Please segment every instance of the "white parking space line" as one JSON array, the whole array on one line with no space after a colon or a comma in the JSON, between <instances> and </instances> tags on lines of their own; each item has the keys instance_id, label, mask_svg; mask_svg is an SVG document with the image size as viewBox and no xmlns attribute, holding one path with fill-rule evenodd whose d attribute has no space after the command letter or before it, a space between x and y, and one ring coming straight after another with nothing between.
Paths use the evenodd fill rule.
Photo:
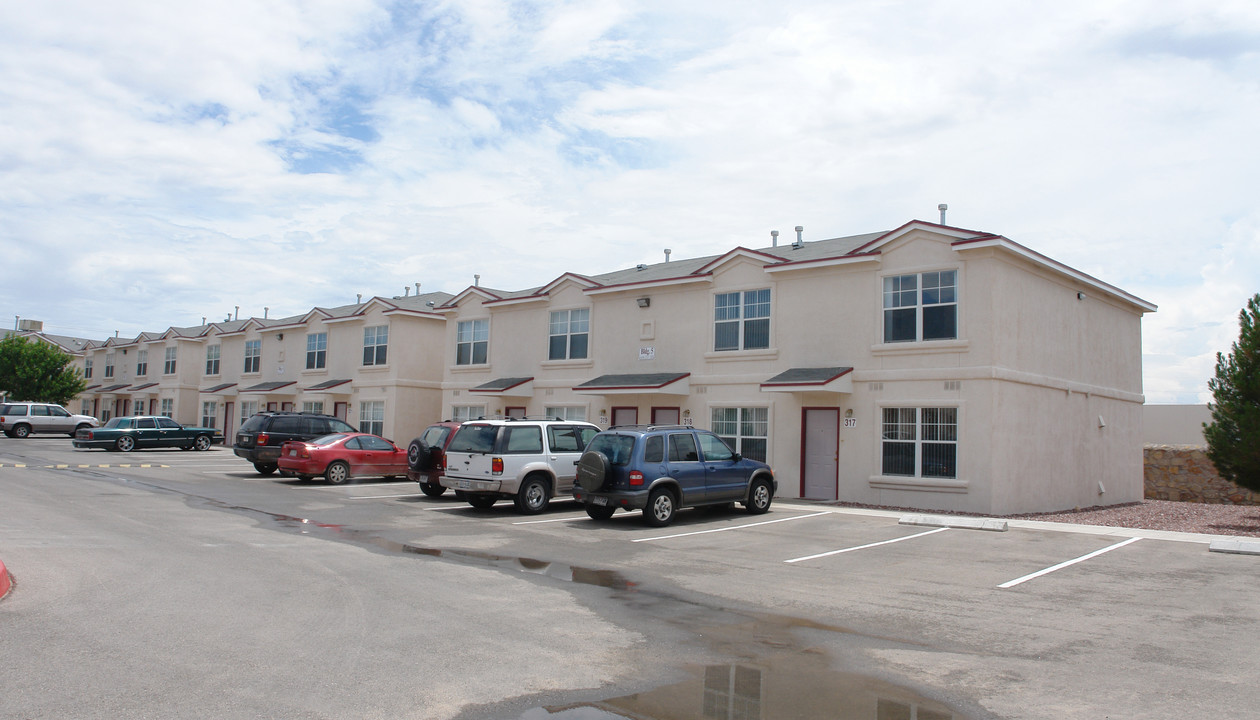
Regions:
<instances>
[{"instance_id":1,"label":"white parking space line","mask_svg":"<svg viewBox=\"0 0 1260 720\"><path fill-rule=\"evenodd\" d=\"M1006 589L1058 570L1098 556L1142 539L1138 537L1134 537L1079 557L998 585L999 589Z\"/></svg>"},{"instance_id":2,"label":"white parking space line","mask_svg":"<svg viewBox=\"0 0 1260 720\"><path fill-rule=\"evenodd\" d=\"M585 515L574 515L570 517L551 518L542 520L519 521L511 523L514 525L520 525L537 524L561 522L568 522L574 520L584 519Z\"/></svg>"},{"instance_id":3,"label":"white parking space line","mask_svg":"<svg viewBox=\"0 0 1260 720\"><path fill-rule=\"evenodd\" d=\"M380 496L353 496L346 498L349 500L380 499L407 497L419 497L420 493L413 493L409 494L400 494Z\"/></svg>"},{"instance_id":4,"label":"white parking space line","mask_svg":"<svg viewBox=\"0 0 1260 720\"><path fill-rule=\"evenodd\" d=\"M378 487L397 487L401 484L397 482L382 482L378 483L354 483L350 486L357 488ZM300 489L323 490L343 490L348 486L342 485L320 486L306 486L298 485L293 487ZM282 475L279 479L286 479Z\"/></svg>"},{"instance_id":5,"label":"white parking space line","mask_svg":"<svg viewBox=\"0 0 1260 720\"><path fill-rule=\"evenodd\" d=\"M754 527L815 517L832 514L825 511L811 514L734 526L661 536L635 539L631 541L635 543L661 540L743 529Z\"/></svg>"},{"instance_id":6,"label":"white parking space line","mask_svg":"<svg viewBox=\"0 0 1260 720\"><path fill-rule=\"evenodd\" d=\"M881 546L921 537L949 530L951 528L945 527L893 539L847 548L791 559L783 561L786 563L793 563L835 555L860 550Z\"/></svg>"}]
</instances>

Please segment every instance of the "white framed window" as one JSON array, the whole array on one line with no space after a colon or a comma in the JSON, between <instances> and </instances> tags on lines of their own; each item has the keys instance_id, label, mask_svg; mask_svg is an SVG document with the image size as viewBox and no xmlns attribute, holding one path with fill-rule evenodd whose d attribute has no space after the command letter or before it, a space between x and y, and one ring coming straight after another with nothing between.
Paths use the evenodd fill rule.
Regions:
<instances>
[{"instance_id":1,"label":"white framed window","mask_svg":"<svg viewBox=\"0 0 1260 720\"><path fill-rule=\"evenodd\" d=\"M548 360L584 359L588 357L590 310L586 308L555 311L550 312L549 329L549 345Z\"/></svg>"},{"instance_id":2,"label":"white framed window","mask_svg":"<svg viewBox=\"0 0 1260 720\"><path fill-rule=\"evenodd\" d=\"M325 369L327 348L327 333L307 334L306 369Z\"/></svg>"},{"instance_id":3,"label":"white framed window","mask_svg":"<svg viewBox=\"0 0 1260 720\"><path fill-rule=\"evenodd\" d=\"M113 378L114 376L115 353L108 353L105 355L104 376L106 378Z\"/></svg>"},{"instance_id":4,"label":"white framed window","mask_svg":"<svg viewBox=\"0 0 1260 720\"><path fill-rule=\"evenodd\" d=\"M484 417L486 412L486 405L456 405L452 407L452 412L451 419L457 422L463 422Z\"/></svg>"},{"instance_id":5,"label":"white framed window","mask_svg":"<svg viewBox=\"0 0 1260 720\"><path fill-rule=\"evenodd\" d=\"M148 350L137 350L137 359L136 374L139 378L147 375L147 366Z\"/></svg>"},{"instance_id":6,"label":"white framed window","mask_svg":"<svg viewBox=\"0 0 1260 720\"><path fill-rule=\"evenodd\" d=\"M388 326L383 325L364 328L363 366L374 366L385 365L387 361L388 337Z\"/></svg>"},{"instance_id":7,"label":"white framed window","mask_svg":"<svg viewBox=\"0 0 1260 720\"><path fill-rule=\"evenodd\" d=\"M176 361L177 347L166 347L165 350L163 371L165 375L173 375L176 371Z\"/></svg>"},{"instance_id":8,"label":"white framed window","mask_svg":"<svg viewBox=\"0 0 1260 720\"><path fill-rule=\"evenodd\" d=\"M727 351L769 348L771 297L769 288L755 290L716 294L714 304L714 351Z\"/></svg>"},{"instance_id":9,"label":"white framed window","mask_svg":"<svg viewBox=\"0 0 1260 720\"><path fill-rule=\"evenodd\" d=\"M84 379L90 379L92 378L94 362L92 358L85 358L84 365Z\"/></svg>"},{"instance_id":10,"label":"white framed window","mask_svg":"<svg viewBox=\"0 0 1260 720\"><path fill-rule=\"evenodd\" d=\"M173 406L174 402L172 398L162 398L160 401L160 415L167 417L173 417Z\"/></svg>"},{"instance_id":11,"label":"white framed window","mask_svg":"<svg viewBox=\"0 0 1260 720\"><path fill-rule=\"evenodd\" d=\"M146 409L146 399L143 397L137 397L132 400L132 415L147 415L148 413Z\"/></svg>"},{"instance_id":12,"label":"white framed window","mask_svg":"<svg viewBox=\"0 0 1260 720\"><path fill-rule=\"evenodd\" d=\"M947 270L923 273L883 277L883 341L887 343L953 339L957 339L957 270Z\"/></svg>"},{"instance_id":13,"label":"white framed window","mask_svg":"<svg viewBox=\"0 0 1260 720\"><path fill-rule=\"evenodd\" d=\"M252 416L258 412L259 405L257 400L240 401L240 424L242 424Z\"/></svg>"},{"instance_id":14,"label":"white framed window","mask_svg":"<svg viewBox=\"0 0 1260 720\"><path fill-rule=\"evenodd\" d=\"M91 415L91 404L90 400L84 399L81 402L81 410L80 414L85 415Z\"/></svg>"},{"instance_id":15,"label":"white framed window","mask_svg":"<svg viewBox=\"0 0 1260 720\"><path fill-rule=\"evenodd\" d=\"M767 407L716 407L711 409L711 429L735 451L748 458L765 462L768 454L768 441L769 427Z\"/></svg>"},{"instance_id":16,"label":"white framed window","mask_svg":"<svg viewBox=\"0 0 1260 720\"><path fill-rule=\"evenodd\" d=\"M303 401L302 406L302 412L310 413L323 414L324 412L324 403L321 401Z\"/></svg>"},{"instance_id":17,"label":"white framed window","mask_svg":"<svg viewBox=\"0 0 1260 720\"><path fill-rule=\"evenodd\" d=\"M206 375L220 375L220 362L221 346L216 344L207 346L206 351Z\"/></svg>"},{"instance_id":18,"label":"white framed window","mask_svg":"<svg viewBox=\"0 0 1260 720\"><path fill-rule=\"evenodd\" d=\"M544 408L544 415L549 419L558 419L566 421L587 421L587 406L548 406Z\"/></svg>"},{"instance_id":19,"label":"white framed window","mask_svg":"<svg viewBox=\"0 0 1260 720\"><path fill-rule=\"evenodd\" d=\"M888 407L882 409L882 431L881 435L882 455L881 471L882 475L932 478L957 478L958 412L957 407Z\"/></svg>"},{"instance_id":20,"label":"white framed window","mask_svg":"<svg viewBox=\"0 0 1260 720\"><path fill-rule=\"evenodd\" d=\"M385 412L385 401L361 401L360 406L360 417L359 428L360 432L383 435L383 424Z\"/></svg>"},{"instance_id":21,"label":"white framed window","mask_svg":"<svg viewBox=\"0 0 1260 720\"><path fill-rule=\"evenodd\" d=\"M217 401L202 401L201 426L211 428L215 427L215 421L217 413Z\"/></svg>"},{"instance_id":22,"label":"white framed window","mask_svg":"<svg viewBox=\"0 0 1260 720\"><path fill-rule=\"evenodd\" d=\"M256 373L260 372L261 358L261 339L246 340L244 351L244 360L243 373Z\"/></svg>"},{"instance_id":23,"label":"white framed window","mask_svg":"<svg viewBox=\"0 0 1260 720\"><path fill-rule=\"evenodd\" d=\"M488 319L459 321L457 325L456 350L456 365L465 365L486 364L488 356Z\"/></svg>"}]
</instances>

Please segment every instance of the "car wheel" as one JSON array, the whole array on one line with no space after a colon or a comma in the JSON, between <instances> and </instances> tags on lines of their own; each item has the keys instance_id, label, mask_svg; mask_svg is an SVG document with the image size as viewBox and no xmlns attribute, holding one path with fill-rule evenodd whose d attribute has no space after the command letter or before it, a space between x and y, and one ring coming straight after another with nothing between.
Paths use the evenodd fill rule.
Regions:
<instances>
[{"instance_id":1,"label":"car wheel","mask_svg":"<svg viewBox=\"0 0 1260 720\"><path fill-rule=\"evenodd\" d=\"M673 521L676 510L676 502L672 492L664 488L659 488L651 492L647 505L643 511L644 519L647 524L654 527L664 527Z\"/></svg>"},{"instance_id":2,"label":"car wheel","mask_svg":"<svg viewBox=\"0 0 1260 720\"><path fill-rule=\"evenodd\" d=\"M31 431L29 426L25 425L18 425L14 427L10 437L21 439L28 437Z\"/></svg>"},{"instance_id":3,"label":"car wheel","mask_svg":"<svg viewBox=\"0 0 1260 720\"><path fill-rule=\"evenodd\" d=\"M135 440L130 436L125 435L117 438L116 445L117 449L122 452L129 452L135 448Z\"/></svg>"},{"instance_id":4,"label":"car wheel","mask_svg":"<svg viewBox=\"0 0 1260 720\"><path fill-rule=\"evenodd\" d=\"M772 501L773 493L769 481L762 478L754 481L749 493L749 499L744 504L746 509L749 514L762 514L768 511Z\"/></svg>"},{"instance_id":5,"label":"car wheel","mask_svg":"<svg viewBox=\"0 0 1260 720\"><path fill-rule=\"evenodd\" d=\"M258 474L266 476L275 473L279 465L267 463L254 463L254 466Z\"/></svg>"},{"instance_id":6,"label":"car wheel","mask_svg":"<svg viewBox=\"0 0 1260 720\"><path fill-rule=\"evenodd\" d=\"M413 470L421 470L421 462L426 452L426 447L418 438L412 440L408 447L407 453L408 465Z\"/></svg>"},{"instance_id":7,"label":"car wheel","mask_svg":"<svg viewBox=\"0 0 1260 720\"><path fill-rule=\"evenodd\" d=\"M440 497L447 489L439 484L431 483L420 484L420 489L426 496L433 497Z\"/></svg>"},{"instance_id":8,"label":"car wheel","mask_svg":"<svg viewBox=\"0 0 1260 720\"><path fill-rule=\"evenodd\" d=\"M614 514L617 508L609 506L600 506L588 505L584 508L589 517L595 520L600 521L609 520Z\"/></svg>"},{"instance_id":9,"label":"car wheel","mask_svg":"<svg viewBox=\"0 0 1260 720\"><path fill-rule=\"evenodd\" d=\"M467 494L466 498L468 503L473 507L479 509L487 509L493 506L496 502L498 498L496 496L483 494Z\"/></svg>"},{"instance_id":10,"label":"car wheel","mask_svg":"<svg viewBox=\"0 0 1260 720\"><path fill-rule=\"evenodd\" d=\"M601 489L608 478L610 465L608 458L604 453L597 451L587 451L581 456L577 464L576 473L576 481L581 488L589 492L595 492Z\"/></svg>"},{"instance_id":11,"label":"car wheel","mask_svg":"<svg viewBox=\"0 0 1260 720\"><path fill-rule=\"evenodd\" d=\"M324 475L328 483L334 485L339 485L347 483L351 477L350 468L348 464L343 461L334 461L327 466Z\"/></svg>"},{"instance_id":12,"label":"car wheel","mask_svg":"<svg viewBox=\"0 0 1260 720\"><path fill-rule=\"evenodd\" d=\"M537 475L526 476L519 490L516 500L517 509L524 514L537 514L543 511L548 505L550 498L549 484L545 478Z\"/></svg>"},{"instance_id":13,"label":"car wheel","mask_svg":"<svg viewBox=\"0 0 1260 720\"><path fill-rule=\"evenodd\" d=\"M212 442L210 437L206 435L197 435L194 441L194 446L197 451L207 451L212 447Z\"/></svg>"}]
</instances>

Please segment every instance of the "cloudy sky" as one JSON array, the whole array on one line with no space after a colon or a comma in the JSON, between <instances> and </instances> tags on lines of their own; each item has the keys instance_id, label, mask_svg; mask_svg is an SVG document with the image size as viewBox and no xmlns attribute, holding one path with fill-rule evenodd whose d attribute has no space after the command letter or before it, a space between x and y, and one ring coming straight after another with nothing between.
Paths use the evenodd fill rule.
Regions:
<instances>
[{"instance_id":1,"label":"cloudy sky","mask_svg":"<svg viewBox=\"0 0 1260 720\"><path fill-rule=\"evenodd\" d=\"M1000 234L1159 305L1144 321L1145 391L1150 402L1205 402L1216 355L1238 337L1237 313L1260 287L1260 6L1252 0L898 2L894 0L420 2L377 0L219 0L213 3L45 0L5 5L0 17L0 313L43 320L48 332L104 339L222 319L233 314L279 317L365 297L401 295L405 286L458 293L478 275L489 288L520 289L546 283L565 271L595 274L662 259L665 247L681 258L769 244L769 231L804 226L806 240L892 229L912 219L938 220L937 203L949 203L948 224Z\"/></svg>"}]
</instances>

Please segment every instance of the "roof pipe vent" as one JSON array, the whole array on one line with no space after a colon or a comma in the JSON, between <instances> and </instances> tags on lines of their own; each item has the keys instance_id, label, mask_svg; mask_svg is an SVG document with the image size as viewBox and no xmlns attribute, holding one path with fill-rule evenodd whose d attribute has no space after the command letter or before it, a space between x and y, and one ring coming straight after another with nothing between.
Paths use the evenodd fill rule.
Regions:
<instances>
[{"instance_id":1,"label":"roof pipe vent","mask_svg":"<svg viewBox=\"0 0 1260 720\"><path fill-rule=\"evenodd\" d=\"M646 269L648 265L641 263L636 265L636 271L642 271Z\"/></svg>"},{"instance_id":2,"label":"roof pipe vent","mask_svg":"<svg viewBox=\"0 0 1260 720\"><path fill-rule=\"evenodd\" d=\"M421 283L419 282L414 283L415 289L415 294L417 297L420 295L420 291Z\"/></svg>"},{"instance_id":3,"label":"roof pipe vent","mask_svg":"<svg viewBox=\"0 0 1260 720\"><path fill-rule=\"evenodd\" d=\"M264 309L264 319L267 319L269 314L269 306L265 306Z\"/></svg>"},{"instance_id":4,"label":"roof pipe vent","mask_svg":"<svg viewBox=\"0 0 1260 720\"><path fill-rule=\"evenodd\" d=\"M948 209L948 205L944 203L938 204L938 209L940 213L940 225L946 225L946 212Z\"/></svg>"},{"instance_id":5,"label":"roof pipe vent","mask_svg":"<svg viewBox=\"0 0 1260 720\"><path fill-rule=\"evenodd\" d=\"M797 238L792 247L796 249L802 248L804 245L803 234L804 226L795 226L794 230L797 234Z\"/></svg>"},{"instance_id":6,"label":"roof pipe vent","mask_svg":"<svg viewBox=\"0 0 1260 720\"><path fill-rule=\"evenodd\" d=\"M474 277L474 287L479 287L480 278L480 274L475 274Z\"/></svg>"},{"instance_id":7,"label":"roof pipe vent","mask_svg":"<svg viewBox=\"0 0 1260 720\"><path fill-rule=\"evenodd\" d=\"M239 320L239 305L237 305L236 307L235 305L234 318L235 320Z\"/></svg>"},{"instance_id":8,"label":"roof pipe vent","mask_svg":"<svg viewBox=\"0 0 1260 720\"><path fill-rule=\"evenodd\" d=\"M670 256L672 252L672 250L668 248L665 248L664 251L665 258L665 262L668 263L670 260Z\"/></svg>"},{"instance_id":9,"label":"roof pipe vent","mask_svg":"<svg viewBox=\"0 0 1260 720\"><path fill-rule=\"evenodd\" d=\"M780 234L778 230L772 230L770 233L772 240L772 246L777 248L779 235Z\"/></svg>"},{"instance_id":10,"label":"roof pipe vent","mask_svg":"<svg viewBox=\"0 0 1260 720\"><path fill-rule=\"evenodd\" d=\"M404 286L404 297L409 297L410 293L410 286Z\"/></svg>"},{"instance_id":11,"label":"roof pipe vent","mask_svg":"<svg viewBox=\"0 0 1260 720\"><path fill-rule=\"evenodd\" d=\"M361 303L362 301L362 294L357 292L356 297L356 303Z\"/></svg>"}]
</instances>

